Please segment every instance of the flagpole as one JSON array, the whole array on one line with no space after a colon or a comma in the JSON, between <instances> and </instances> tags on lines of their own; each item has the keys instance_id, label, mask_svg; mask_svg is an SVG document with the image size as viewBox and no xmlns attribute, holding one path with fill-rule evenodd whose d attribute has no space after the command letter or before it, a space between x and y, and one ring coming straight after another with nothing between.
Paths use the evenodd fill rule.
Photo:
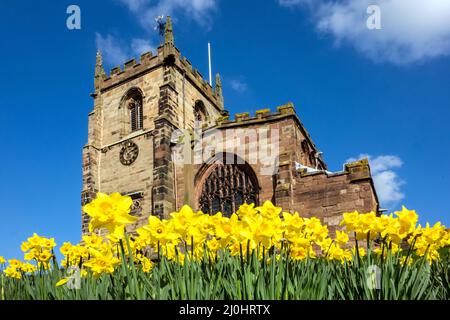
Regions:
<instances>
[{"instance_id":1,"label":"flagpole","mask_svg":"<svg viewBox=\"0 0 450 320\"><path fill-rule=\"evenodd\" d=\"M211 58L211 45L209 41L208 43L208 56L209 72L209 83L211 86L212 88L212 75Z\"/></svg>"}]
</instances>

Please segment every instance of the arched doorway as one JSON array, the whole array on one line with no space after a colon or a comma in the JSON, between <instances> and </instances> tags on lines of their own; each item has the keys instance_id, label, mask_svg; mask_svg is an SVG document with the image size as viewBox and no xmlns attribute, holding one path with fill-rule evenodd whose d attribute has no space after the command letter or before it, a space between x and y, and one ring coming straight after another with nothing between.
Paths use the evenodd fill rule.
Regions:
<instances>
[{"instance_id":1,"label":"arched doorway","mask_svg":"<svg viewBox=\"0 0 450 320\"><path fill-rule=\"evenodd\" d=\"M240 158L231 154L223 153L216 156L204 166L207 166L203 172L200 186L199 205L200 209L205 213L214 214L220 211L225 216L229 216L238 210L240 205L244 203L253 203L258 204L258 198L259 188L256 176L251 167Z\"/></svg>"}]
</instances>

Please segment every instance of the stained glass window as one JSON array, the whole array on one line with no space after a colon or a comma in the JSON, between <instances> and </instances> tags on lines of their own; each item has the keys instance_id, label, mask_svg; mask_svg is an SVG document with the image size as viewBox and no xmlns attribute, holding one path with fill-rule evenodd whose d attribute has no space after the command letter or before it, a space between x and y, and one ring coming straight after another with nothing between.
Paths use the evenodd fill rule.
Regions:
<instances>
[{"instance_id":1,"label":"stained glass window","mask_svg":"<svg viewBox=\"0 0 450 320\"><path fill-rule=\"evenodd\" d=\"M251 168L247 165L218 163L215 168L210 174L205 181L202 188L202 193L200 199L200 208L205 213L214 214L220 211L225 216L229 216L238 210L240 205L244 203L253 203L257 204L258 196L257 183Z\"/></svg>"}]
</instances>

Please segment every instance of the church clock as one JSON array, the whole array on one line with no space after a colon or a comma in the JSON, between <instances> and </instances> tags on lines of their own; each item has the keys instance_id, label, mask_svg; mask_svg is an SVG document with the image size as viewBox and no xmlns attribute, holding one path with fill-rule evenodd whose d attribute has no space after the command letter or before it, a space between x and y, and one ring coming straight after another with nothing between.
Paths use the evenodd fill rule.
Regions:
<instances>
[{"instance_id":1,"label":"church clock","mask_svg":"<svg viewBox=\"0 0 450 320\"><path fill-rule=\"evenodd\" d=\"M138 156L139 152L139 148L134 142L128 141L122 148L120 152L120 162L124 165L130 165L135 161Z\"/></svg>"}]
</instances>

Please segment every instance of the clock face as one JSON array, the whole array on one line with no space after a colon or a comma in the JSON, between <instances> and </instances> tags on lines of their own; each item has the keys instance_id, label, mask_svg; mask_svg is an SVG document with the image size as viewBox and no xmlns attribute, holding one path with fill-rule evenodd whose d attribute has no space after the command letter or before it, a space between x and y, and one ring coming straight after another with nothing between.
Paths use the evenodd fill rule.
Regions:
<instances>
[{"instance_id":1,"label":"clock face","mask_svg":"<svg viewBox=\"0 0 450 320\"><path fill-rule=\"evenodd\" d=\"M120 160L123 165L130 165L135 161L138 156L139 152L139 150L138 146L134 143L130 141L125 144L122 148L120 152Z\"/></svg>"}]
</instances>

